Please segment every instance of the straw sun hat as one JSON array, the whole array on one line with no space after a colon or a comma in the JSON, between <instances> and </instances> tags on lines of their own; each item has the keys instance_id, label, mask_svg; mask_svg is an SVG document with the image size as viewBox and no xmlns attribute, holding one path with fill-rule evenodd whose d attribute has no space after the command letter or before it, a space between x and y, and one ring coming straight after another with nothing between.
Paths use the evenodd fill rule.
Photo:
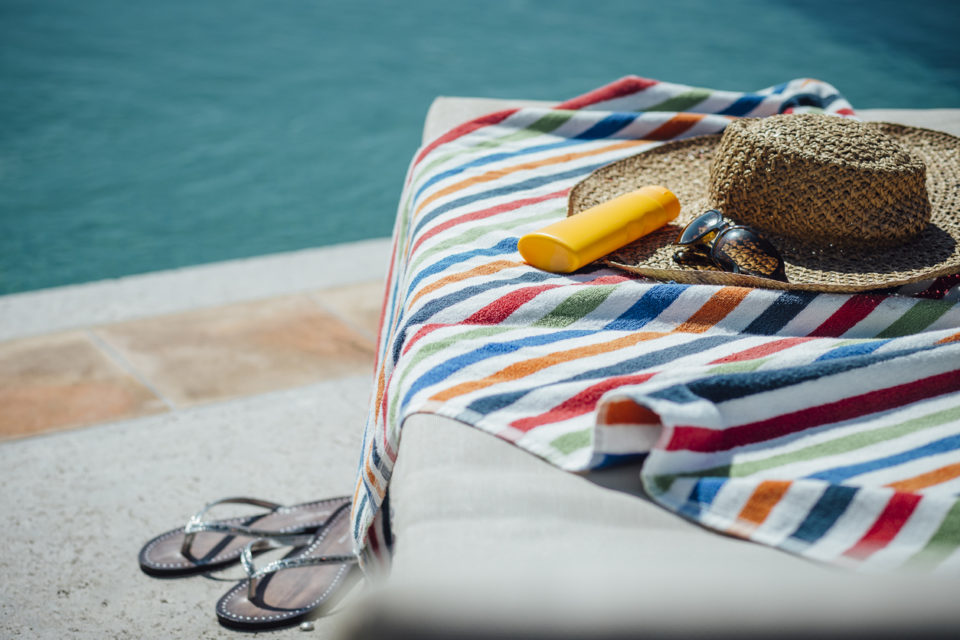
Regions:
<instances>
[{"instance_id":1,"label":"straw sun hat","mask_svg":"<svg viewBox=\"0 0 960 640\"><path fill-rule=\"evenodd\" d=\"M889 123L865 123L830 115L798 114L732 121L722 133L668 143L596 170L570 191L567 215L573 215L619 195L650 184L661 185L675 192L681 204L681 214L670 224L605 257L610 266L657 279L687 283L724 284L818 291L850 292L887 288L960 271L960 139L944 133ZM703 212L715 208L735 223L751 226L780 251L788 281L683 266L674 261L675 241L685 225Z\"/></svg>"}]
</instances>

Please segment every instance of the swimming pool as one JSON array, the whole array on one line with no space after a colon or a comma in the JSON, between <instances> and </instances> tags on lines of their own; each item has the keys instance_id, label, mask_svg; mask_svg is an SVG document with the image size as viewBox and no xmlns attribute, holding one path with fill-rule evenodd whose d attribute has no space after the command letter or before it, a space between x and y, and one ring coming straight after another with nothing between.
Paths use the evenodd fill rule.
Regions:
<instances>
[{"instance_id":1,"label":"swimming pool","mask_svg":"<svg viewBox=\"0 0 960 640\"><path fill-rule=\"evenodd\" d=\"M439 94L561 100L629 74L706 87L755 90L797 77L816 77L835 84L856 107L960 107L960 50L956 42L960 2L847 1L679 0L660 2L618 0L356 1L233 0L132 3L122 0L7 0L0 8L0 217L0 294L389 235L402 182L429 102Z\"/></svg>"}]
</instances>

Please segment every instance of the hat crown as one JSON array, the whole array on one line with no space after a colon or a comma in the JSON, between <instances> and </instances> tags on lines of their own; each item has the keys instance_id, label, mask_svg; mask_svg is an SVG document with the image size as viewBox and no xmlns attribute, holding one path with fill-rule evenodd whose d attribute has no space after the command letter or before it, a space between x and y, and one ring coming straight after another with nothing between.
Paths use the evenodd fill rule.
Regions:
<instances>
[{"instance_id":1,"label":"hat crown","mask_svg":"<svg viewBox=\"0 0 960 640\"><path fill-rule=\"evenodd\" d=\"M835 248L891 245L906 242L921 232L929 221L931 211L926 191L926 170L922 160L874 126L849 119L817 114L799 114L733 121L727 126L716 152L710 174L712 201L733 219L776 236L784 236L803 243Z\"/></svg>"}]
</instances>

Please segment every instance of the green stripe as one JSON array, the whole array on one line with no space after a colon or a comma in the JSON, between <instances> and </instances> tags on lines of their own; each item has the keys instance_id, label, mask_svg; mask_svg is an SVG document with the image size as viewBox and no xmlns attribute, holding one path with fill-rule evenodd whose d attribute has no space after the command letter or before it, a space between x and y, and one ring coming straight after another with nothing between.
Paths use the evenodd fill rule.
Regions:
<instances>
[{"instance_id":1,"label":"green stripe","mask_svg":"<svg viewBox=\"0 0 960 640\"><path fill-rule=\"evenodd\" d=\"M499 230L504 231L534 222L561 217L566 209L554 209L549 211L542 211L528 217L512 220L508 223L500 221L482 226L474 226L466 225L463 232L421 252L418 258L408 267L411 273L418 273L422 264L434 254L450 248L459 246L468 247L470 242L490 232Z\"/></svg>"},{"instance_id":2,"label":"green stripe","mask_svg":"<svg viewBox=\"0 0 960 640\"><path fill-rule=\"evenodd\" d=\"M714 93L706 89L694 88L692 90L682 93L656 105L646 108L645 111L686 111L702 102Z\"/></svg>"},{"instance_id":3,"label":"green stripe","mask_svg":"<svg viewBox=\"0 0 960 640\"><path fill-rule=\"evenodd\" d=\"M435 167L455 157L470 153L492 149L508 143L520 141L550 132L558 128L569 120L578 111L568 110L550 110L552 111L523 129L484 141L467 148L457 148L414 169L402 204L400 208L403 213L401 220L402 228L406 229L409 222L409 216L412 211L412 199L418 188L417 183L427 172L431 172Z\"/></svg>"},{"instance_id":4,"label":"green stripe","mask_svg":"<svg viewBox=\"0 0 960 640\"><path fill-rule=\"evenodd\" d=\"M652 477L641 474L641 478L644 488L649 495L661 495L667 493L678 476L669 474L652 476Z\"/></svg>"},{"instance_id":5,"label":"green stripe","mask_svg":"<svg viewBox=\"0 0 960 640\"><path fill-rule=\"evenodd\" d=\"M953 303L940 300L921 300L878 335L877 338L893 338L918 333L924 330L954 306Z\"/></svg>"},{"instance_id":6,"label":"green stripe","mask_svg":"<svg viewBox=\"0 0 960 640\"><path fill-rule=\"evenodd\" d=\"M915 568L931 569L941 562L954 551L960 543L960 501L956 501L945 516L937 530L924 547L909 559L908 564Z\"/></svg>"},{"instance_id":7,"label":"green stripe","mask_svg":"<svg viewBox=\"0 0 960 640\"><path fill-rule=\"evenodd\" d=\"M685 475L701 477L710 476L744 477L776 467L795 462L806 461L822 457L849 452L926 429L938 426L960 418L960 406L958 406L915 418L899 424L879 428L872 431L852 434L795 451L781 454L758 460L721 466Z\"/></svg>"},{"instance_id":8,"label":"green stripe","mask_svg":"<svg viewBox=\"0 0 960 640\"><path fill-rule=\"evenodd\" d=\"M854 339L849 339L837 340L834 342L827 345L825 351L828 352L838 348L853 345L859 345L876 339L874 338L858 338Z\"/></svg>"},{"instance_id":9,"label":"green stripe","mask_svg":"<svg viewBox=\"0 0 960 640\"><path fill-rule=\"evenodd\" d=\"M417 350L399 377L395 392L392 396L390 420L395 420L398 403L399 389L403 387L407 376L417 363L430 356L449 347L459 341L486 337L519 328L509 328L501 327L484 327L471 330L439 341L426 344ZM616 285L604 285L599 287L588 289L573 295L559 305L533 326L566 326L559 323L577 308L583 312L578 316L569 319L568 325L594 309L608 297ZM542 324L549 317L554 317L557 323L553 325ZM571 301L576 297L578 301Z\"/></svg>"},{"instance_id":10,"label":"green stripe","mask_svg":"<svg viewBox=\"0 0 960 640\"><path fill-rule=\"evenodd\" d=\"M590 446L592 437L592 428L588 428L583 430L567 433L552 440L549 444L562 453L566 455L585 447Z\"/></svg>"},{"instance_id":11,"label":"green stripe","mask_svg":"<svg viewBox=\"0 0 960 640\"><path fill-rule=\"evenodd\" d=\"M424 173L432 170L438 165L458 156L468 153L493 149L508 143L520 141L533 137L551 132L563 125L578 111L568 110L550 110L552 111L523 129L495 138L478 143L467 148L460 148L449 152L431 161L427 164L417 169L415 178L411 182L411 187ZM411 189L412 193L417 189Z\"/></svg>"},{"instance_id":12,"label":"green stripe","mask_svg":"<svg viewBox=\"0 0 960 640\"><path fill-rule=\"evenodd\" d=\"M570 296L550 312L531 326L537 327L563 328L579 320L594 310L610 295L617 285L601 285L586 288L579 291Z\"/></svg>"},{"instance_id":13,"label":"green stripe","mask_svg":"<svg viewBox=\"0 0 960 640\"><path fill-rule=\"evenodd\" d=\"M394 423L397 418L396 414L399 408L399 397L400 389L404 387L404 382L416 364L428 357L451 346L460 341L475 338L482 338L507 332L513 328L499 326L476 328L438 341L425 344L416 351L401 373L390 399L390 411L388 419L390 423Z\"/></svg>"},{"instance_id":14,"label":"green stripe","mask_svg":"<svg viewBox=\"0 0 960 640\"><path fill-rule=\"evenodd\" d=\"M711 375L718 374L737 373L750 372L757 369L771 359L768 357L758 358L758 359L739 362L720 364L708 370Z\"/></svg>"},{"instance_id":15,"label":"green stripe","mask_svg":"<svg viewBox=\"0 0 960 640\"><path fill-rule=\"evenodd\" d=\"M412 220L412 199L418 188L417 183L425 173L430 172L437 166L453 158L466 154L493 149L509 143L516 142L552 132L567 122L578 112L574 110L553 110L523 129L488 140L479 143L467 148L458 148L443 155L415 169L407 188L405 197L400 208L400 228L407 232ZM410 237L408 233L404 233L402 237L407 238L409 243ZM403 246L402 255L406 253L408 246Z\"/></svg>"}]
</instances>

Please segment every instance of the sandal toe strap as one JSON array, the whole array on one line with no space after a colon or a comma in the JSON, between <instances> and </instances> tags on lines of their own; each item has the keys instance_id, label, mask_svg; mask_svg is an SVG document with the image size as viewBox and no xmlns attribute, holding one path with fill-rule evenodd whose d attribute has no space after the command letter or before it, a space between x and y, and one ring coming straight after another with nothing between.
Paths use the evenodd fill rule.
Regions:
<instances>
[{"instance_id":1,"label":"sandal toe strap","mask_svg":"<svg viewBox=\"0 0 960 640\"><path fill-rule=\"evenodd\" d=\"M186 557L190 557L190 548L197 533L204 532L214 532L230 535L260 538L271 537L280 537L310 531L316 527L306 527L283 531L277 531L254 528L239 524L237 520L232 521L206 521L206 515L213 507L225 504L243 504L257 506L268 510L262 517L282 507L281 504L255 498L243 497L228 497L208 503L190 518L184 528L184 538L181 548L181 553Z\"/></svg>"},{"instance_id":2,"label":"sandal toe strap","mask_svg":"<svg viewBox=\"0 0 960 640\"><path fill-rule=\"evenodd\" d=\"M311 536L299 535L256 540L245 546L241 554L241 563L247 574L247 599L253 599L258 581L264 577L282 570L312 566L339 564L354 564L358 562L358 556L354 554L331 554L312 556L295 556L281 559L271 562L260 568L255 566L252 552L269 549L274 549L286 546L302 546L310 541Z\"/></svg>"}]
</instances>

